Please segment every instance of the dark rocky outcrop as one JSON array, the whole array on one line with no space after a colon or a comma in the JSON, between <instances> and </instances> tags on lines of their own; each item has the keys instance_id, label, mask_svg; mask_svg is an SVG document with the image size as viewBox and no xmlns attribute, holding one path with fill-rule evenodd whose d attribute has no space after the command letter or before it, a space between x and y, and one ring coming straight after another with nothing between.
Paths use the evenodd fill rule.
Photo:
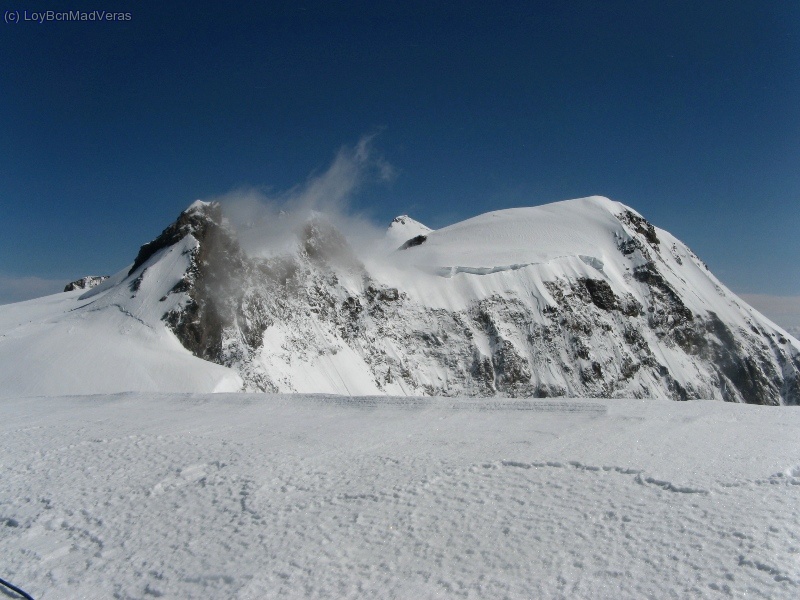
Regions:
<instances>
[{"instance_id":1,"label":"dark rocky outcrop","mask_svg":"<svg viewBox=\"0 0 800 600\"><path fill-rule=\"evenodd\" d=\"M427 235L418 235L403 243L397 250L405 250L412 247L418 246L424 243L427 239Z\"/></svg>"},{"instance_id":2,"label":"dark rocky outcrop","mask_svg":"<svg viewBox=\"0 0 800 600\"><path fill-rule=\"evenodd\" d=\"M604 310L609 311L614 310L619 308L619 303L617 298L607 281L595 279L582 279L581 281L584 285L591 298L592 302L598 307Z\"/></svg>"},{"instance_id":3,"label":"dark rocky outcrop","mask_svg":"<svg viewBox=\"0 0 800 600\"><path fill-rule=\"evenodd\" d=\"M619 215L618 217L621 222L628 225L638 233L642 235L648 243L654 246L658 246L660 241L656 234L655 227L644 218L628 210Z\"/></svg>"},{"instance_id":4,"label":"dark rocky outcrop","mask_svg":"<svg viewBox=\"0 0 800 600\"><path fill-rule=\"evenodd\" d=\"M143 246L136 261L142 263L160 249L174 244L190 233L199 243L192 254L191 265L180 282L173 288L172 293L186 292L190 298L187 303L165 315L164 319L185 347L198 357L230 366L223 348L223 331L237 322L247 295L241 285L246 279L248 271L248 262L233 234L223 224L219 204L211 203L187 210L154 241ZM243 339L255 340L258 336L249 330L260 326L247 319Z\"/></svg>"},{"instance_id":5,"label":"dark rocky outcrop","mask_svg":"<svg viewBox=\"0 0 800 600\"><path fill-rule=\"evenodd\" d=\"M632 271L634 279L648 286L651 297L651 305L648 309L651 327L655 328L659 326L673 328L692 320L694 316L689 308L685 306L679 295L663 277L654 263L650 261L636 268Z\"/></svg>"},{"instance_id":6,"label":"dark rocky outcrop","mask_svg":"<svg viewBox=\"0 0 800 600\"><path fill-rule=\"evenodd\" d=\"M188 209L180 214L177 220L166 228L156 239L141 246L133 265L129 271L129 275L133 273L159 250L172 246L187 235L191 234L198 239L205 239L210 228L218 227L222 221L222 211L219 203L202 203L198 201Z\"/></svg>"},{"instance_id":7,"label":"dark rocky outcrop","mask_svg":"<svg viewBox=\"0 0 800 600\"><path fill-rule=\"evenodd\" d=\"M105 275L103 276L87 276L71 282L66 285L64 289L64 292L79 290L87 290L95 287L99 285L104 281L110 277Z\"/></svg>"}]
</instances>

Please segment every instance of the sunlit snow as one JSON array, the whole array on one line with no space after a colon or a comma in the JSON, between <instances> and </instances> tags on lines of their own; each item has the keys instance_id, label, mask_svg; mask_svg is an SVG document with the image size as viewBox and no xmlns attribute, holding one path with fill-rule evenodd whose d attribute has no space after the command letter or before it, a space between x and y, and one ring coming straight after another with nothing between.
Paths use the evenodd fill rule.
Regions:
<instances>
[{"instance_id":1,"label":"sunlit snow","mask_svg":"<svg viewBox=\"0 0 800 600\"><path fill-rule=\"evenodd\" d=\"M0 548L2 575L38 598L615 598L797 598L800 590L800 414L796 409L703 402L680 403L654 400L526 400L244 395L124 395L11 399L0 402L2 477L0 481Z\"/></svg>"}]
</instances>

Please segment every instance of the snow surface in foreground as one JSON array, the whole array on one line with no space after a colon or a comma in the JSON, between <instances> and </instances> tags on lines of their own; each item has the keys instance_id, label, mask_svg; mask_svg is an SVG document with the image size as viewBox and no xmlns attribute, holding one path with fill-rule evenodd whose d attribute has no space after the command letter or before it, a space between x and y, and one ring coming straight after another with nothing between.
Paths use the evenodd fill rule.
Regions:
<instances>
[{"instance_id":1,"label":"snow surface in foreground","mask_svg":"<svg viewBox=\"0 0 800 600\"><path fill-rule=\"evenodd\" d=\"M106 396L5 399L0 402L1 463L0 494L0 548L3 575L38 598L366 598L464 597L469 598L797 598L800 592L800 412L796 409L699 402L620 400L395 399L313 396L123 394Z\"/></svg>"}]
</instances>

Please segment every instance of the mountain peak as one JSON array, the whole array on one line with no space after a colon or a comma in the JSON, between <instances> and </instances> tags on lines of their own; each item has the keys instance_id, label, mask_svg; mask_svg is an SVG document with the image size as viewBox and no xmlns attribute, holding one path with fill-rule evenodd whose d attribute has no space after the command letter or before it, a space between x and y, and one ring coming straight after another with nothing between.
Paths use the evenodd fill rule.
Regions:
<instances>
[{"instance_id":1,"label":"mountain peak","mask_svg":"<svg viewBox=\"0 0 800 600\"><path fill-rule=\"evenodd\" d=\"M418 227L423 228L428 231L432 230L420 222L414 219L407 215L399 215L393 219L390 225L390 228L396 226Z\"/></svg>"},{"instance_id":2,"label":"mountain peak","mask_svg":"<svg viewBox=\"0 0 800 600\"><path fill-rule=\"evenodd\" d=\"M394 218L386 232L386 237L395 247L404 243L413 238L430 233L432 229L407 215L401 215Z\"/></svg>"},{"instance_id":3,"label":"mountain peak","mask_svg":"<svg viewBox=\"0 0 800 600\"><path fill-rule=\"evenodd\" d=\"M109 278L108 274L101 276L85 276L69 283L64 287L64 292L79 290L87 290L96 287Z\"/></svg>"},{"instance_id":4,"label":"mountain peak","mask_svg":"<svg viewBox=\"0 0 800 600\"><path fill-rule=\"evenodd\" d=\"M207 202L196 200L178 216L176 220L166 228L162 232L157 238L141 246L133 265L128 273L131 274L135 271L157 252L162 249L173 245L191 233L198 240L205 237L210 227L218 227L222 225L222 212L221 205L217 202Z\"/></svg>"},{"instance_id":5,"label":"mountain peak","mask_svg":"<svg viewBox=\"0 0 800 600\"><path fill-rule=\"evenodd\" d=\"M214 209L220 206L218 202L210 202L197 199L182 212L186 213L198 211L203 212Z\"/></svg>"}]
</instances>

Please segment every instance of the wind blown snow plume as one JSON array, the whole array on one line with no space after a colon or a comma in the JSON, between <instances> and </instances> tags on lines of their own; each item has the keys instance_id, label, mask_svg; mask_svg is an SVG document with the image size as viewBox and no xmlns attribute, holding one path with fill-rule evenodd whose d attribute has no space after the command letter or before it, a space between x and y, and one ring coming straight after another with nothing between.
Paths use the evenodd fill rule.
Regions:
<instances>
[{"instance_id":1,"label":"wind blown snow plume","mask_svg":"<svg viewBox=\"0 0 800 600\"><path fill-rule=\"evenodd\" d=\"M306 181L280 193L269 193L257 188L240 189L209 200L223 204L225 214L237 232L242 249L251 256L265 257L292 251L296 248L298 238L306 224L313 219L321 218L335 226L344 235L359 254L383 237L383 230L377 227L368 217L353 210L352 201L355 195L367 185L393 181L397 172L374 148L376 133L361 137L356 146L342 146L324 173L311 175Z\"/></svg>"}]
</instances>

